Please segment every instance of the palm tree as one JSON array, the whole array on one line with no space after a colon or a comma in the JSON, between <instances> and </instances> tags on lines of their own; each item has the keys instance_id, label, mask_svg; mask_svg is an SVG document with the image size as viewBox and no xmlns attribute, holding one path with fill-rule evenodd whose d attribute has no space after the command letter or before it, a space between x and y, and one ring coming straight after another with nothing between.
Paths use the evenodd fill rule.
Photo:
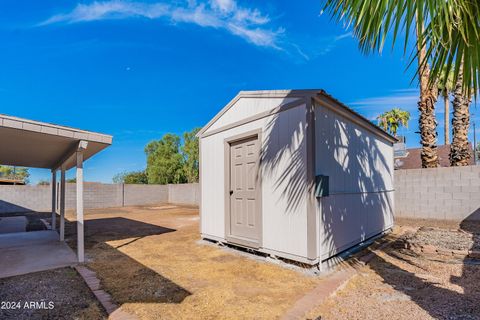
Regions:
<instances>
[{"instance_id":1,"label":"palm tree","mask_svg":"<svg viewBox=\"0 0 480 320\"><path fill-rule=\"evenodd\" d=\"M382 51L387 37L392 39L393 45L401 37L405 53L409 47L410 39L414 34L421 46L426 48L425 59L418 66L418 73L421 73L424 65L431 62L431 73L430 84L434 83L446 65L448 70L454 70L453 82L457 83L460 66L460 60L464 60L463 69L462 87L470 94L476 94L480 86L480 60L477 55L480 50L480 1L453 0L443 1L408 0L377 0L373 1L355 0L324 0L324 8L338 21L344 22L348 26L352 26L355 35L359 41L360 47L364 52ZM412 31L418 26L425 26L420 34ZM417 57L417 52L413 52L412 61Z\"/></svg>"},{"instance_id":2,"label":"palm tree","mask_svg":"<svg viewBox=\"0 0 480 320\"><path fill-rule=\"evenodd\" d=\"M419 69L418 74L420 86L420 98L418 104L418 109L420 114L419 118L420 138L421 138L420 142L422 146L421 156L422 166L424 168L434 168L439 166L439 161L437 149L437 129L436 131L437 122L435 116L435 104L437 100L438 92L436 83L430 83L430 69L427 58L427 52L423 38L423 22L417 19L417 52ZM417 11L417 16L421 15Z\"/></svg>"},{"instance_id":3,"label":"palm tree","mask_svg":"<svg viewBox=\"0 0 480 320\"><path fill-rule=\"evenodd\" d=\"M470 112L469 114L470 98L462 87L463 81L463 70L461 69L456 81L455 86L453 105L454 113L453 111L452 126L453 138L450 150L450 162L451 166L467 166L471 157L468 140L468 133L470 122Z\"/></svg>"},{"instance_id":4,"label":"palm tree","mask_svg":"<svg viewBox=\"0 0 480 320\"><path fill-rule=\"evenodd\" d=\"M399 108L393 108L392 110L385 112L376 118L379 122L379 126L390 133L397 138L397 131L400 126L408 127L408 122L410 118L410 113Z\"/></svg>"},{"instance_id":5,"label":"palm tree","mask_svg":"<svg viewBox=\"0 0 480 320\"><path fill-rule=\"evenodd\" d=\"M431 51L427 44L434 45L441 34L438 25L432 23L432 19L429 15L432 3L437 2L423 2L411 0L402 1L388 0L369 1L357 0L327 0L325 6L337 20L346 20L349 25L353 25L354 34L358 38L361 49L365 52L377 51L381 52L387 36L393 27L393 44L400 30L404 30L406 51L413 24L416 29L416 46L412 49L418 60L418 68L417 72L420 86L420 98L418 104L418 109L420 113L419 124L422 149L421 156L423 168L437 167L439 163L436 144L437 138L435 112L435 108L438 92L435 81L430 80L436 76L434 72L430 74L429 58L436 53ZM437 32L432 34L432 27ZM426 31L423 26L428 23ZM444 6L439 4L435 9Z\"/></svg>"},{"instance_id":6,"label":"palm tree","mask_svg":"<svg viewBox=\"0 0 480 320\"><path fill-rule=\"evenodd\" d=\"M410 39L415 33L417 46L413 50L412 58L418 58L418 66L417 73L419 77L420 89L420 99L419 104L420 116L419 121L422 149L422 167L435 167L439 164L436 149L436 124L434 114L434 106L437 96L436 83L446 65L447 70L453 70L453 82L461 84L465 96L470 97L472 93L476 95L480 85L480 60L477 55L480 50L480 1L451 0L447 1L402 0L378 0L374 1L354 0L325 0L324 9L330 12L337 21L341 21L352 27L355 35L359 39L360 48L365 52L377 51L381 52L387 38L391 38L394 45L400 34L404 39L404 53L409 47ZM462 77L459 70L463 68ZM464 110L461 115L466 116Z\"/></svg>"},{"instance_id":7,"label":"palm tree","mask_svg":"<svg viewBox=\"0 0 480 320\"><path fill-rule=\"evenodd\" d=\"M454 75L452 70L448 71L447 66L445 66L438 80L437 86L438 84L439 94L443 97L444 103L444 144L447 145L451 143L449 138L450 134L449 105L449 95L454 89L454 84L452 80Z\"/></svg>"}]
</instances>

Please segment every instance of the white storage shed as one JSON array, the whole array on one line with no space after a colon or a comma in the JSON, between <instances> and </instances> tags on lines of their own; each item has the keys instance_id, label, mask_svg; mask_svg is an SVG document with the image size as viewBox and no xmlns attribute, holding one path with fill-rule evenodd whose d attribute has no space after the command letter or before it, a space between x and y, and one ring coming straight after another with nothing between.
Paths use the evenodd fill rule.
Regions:
<instances>
[{"instance_id":1,"label":"white storage shed","mask_svg":"<svg viewBox=\"0 0 480 320\"><path fill-rule=\"evenodd\" d=\"M201 238L229 243L284 258L313 265L320 263L320 267L331 258L352 247L391 228L393 224L393 170L393 144L396 139L322 90L276 90L272 91L242 91L211 120L198 134L200 140Z\"/></svg>"}]
</instances>

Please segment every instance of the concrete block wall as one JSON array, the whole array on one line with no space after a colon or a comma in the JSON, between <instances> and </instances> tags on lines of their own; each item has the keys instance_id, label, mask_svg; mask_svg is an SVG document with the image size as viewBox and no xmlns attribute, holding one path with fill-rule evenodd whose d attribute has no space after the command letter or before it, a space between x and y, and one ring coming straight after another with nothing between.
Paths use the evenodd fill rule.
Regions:
<instances>
[{"instance_id":1,"label":"concrete block wall","mask_svg":"<svg viewBox=\"0 0 480 320\"><path fill-rule=\"evenodd\" d=\"M399 170L395 171L394 181L395 189L395 216L409 218L463 221L464 219L476 220L480 220L480 166L469 166L465 167L454 167L427 169Z\"/></svg>"},{"instance_id":2,"label":"concrete block wall","mask_svg":"<svg viewBox=\"0 0 480 320\"><path fill-rule=\"evenodd\" d=\"M85 208L97 208L114 207L118 207L123 205L123 186L120 184L95 184L88 188L84 194L85 204Z\"/></svg>"},{"instance_id":3,"label":"concrete block wall","mask_svg":"<svg viewBox=\"0 0 480 320\"><path fill-rule=\"evenodd\" d=\"M43 211L47 211L51 210L51 195L50 186L21 186L17 185L13 186L5 185L0 185L0 213L23 212L32 210Z\"/></svg>"},{"instance_id":4,"label":"concrete block wall","mask_svg":"<svg viewBox=\"0 0 480 320\"><path fill-rule=\"evenodd\" d=\"M84 183L84 205L86 209L129 206L136 205L150 205L168 202L180 204L199 205L199 184L167 185L133 185L113 184L91 183ZM51 193L50 186L20 186L0 185L0 213L26 212L29 211L51 211ZM76 186L73 182L72 184L67 184L65 201L66 209L74 209L76 206Z\"/></svg>"},{"instance_id":5,"label":"concrete block wall","mask_svg":"<svg viewBox=\"0 0 480 320\"><path fill-rule=\"evenodd\" d=\"M168 184L168 202L176 204L194 204L198 205L200 201L200 188L198 183L193 183L189 184Z\"/></svg>"},{"instance_id":6,"label":"concrete block wall","mask_svg":"<svg viewBox=\"0 0 480 320\"><path fill-rule=\"evenodd\" d=\"M129 206L151 204L164 202L168 202L169 196L169 185L154 185L124 184L124 201L123 206Z\"/></svg>"}]
</instances>

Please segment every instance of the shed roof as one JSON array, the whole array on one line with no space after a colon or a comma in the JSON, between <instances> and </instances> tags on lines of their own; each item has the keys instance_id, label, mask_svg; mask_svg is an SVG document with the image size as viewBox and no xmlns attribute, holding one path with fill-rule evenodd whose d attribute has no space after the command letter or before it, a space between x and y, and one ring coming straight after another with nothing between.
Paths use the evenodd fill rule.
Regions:
<instances>
[{"instance_id":1,"label":"shed roof","mask_svg":"<svg viewBox=\"0 0 480 320\"><path fill-rule=\"evenodd\" d=\"M347 113L364 126L368 128L373 132L385 138L393 143L397 141L397 139L369 120L357 112L347 106L322 89L301 89L299 90L268 90L246 91L241 91L212 119L198 132L197 136L200 137L204 136L209 128L223 115L236 104L237 101L243 98L299 98L299 101L306 101L305 99L309 98L322 97L328 100L336 106L339 109L338 112L342 111Z\"/></svg>"},{"instance_id":2,"label":"shed roof","mask_svg":"<svg viewBox=\"0 0 480 320\"><path fill-rule=\"evenodd\" d=\"M85 160L112 144L112 136L73 128L19 118L0 114L0 164L40 168L57 169L63 162L67 170L75 166L75 159L69 157L75 150L81 141L86 141L88 144L83 156Z\"/></svg>"}]
</instances>

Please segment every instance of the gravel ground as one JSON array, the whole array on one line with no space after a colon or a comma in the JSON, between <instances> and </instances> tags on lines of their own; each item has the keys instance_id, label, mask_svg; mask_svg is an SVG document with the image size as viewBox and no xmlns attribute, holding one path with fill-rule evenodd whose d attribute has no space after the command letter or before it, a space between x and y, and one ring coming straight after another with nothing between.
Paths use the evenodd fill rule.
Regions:
<instances>
[{"instance_id":1,"label":"gravel ground","mask_svg":"<svg viewBox=\"0 0 480 320\"><path fill-rule=\"evenodd\" d=\"M480 319L480 260L447 260L442 256L435 257L420 255L409 250L391 246L376 253L375 258L365 267L359 268L359 273L343 288L317 308L307 315L308 319L380 319ZM413 238L421 241L444 245L461 247L468 246L472 243L460 232L427 228L422 228ZM399 227L394 233L398 234L403 230Z\"/></svg>"},{"instance_id":2,"label":"gravel ground","mask_svg":"<svg viewBox=\"0 0 480 320\"><path fill-rule=\"evenodd\" d=\"M106 314L99 304L82 279L74 269L68 268L59 269L0 279L0 319L4 320L41 319L106 319Z\"/></svg>"},{"instance_id":3,"label":"gravel ground","mask_svg":"<svg viewBox=\"0 0 480 320\"><path fill-rule=\"evenodd\" d=\"M410 243L418 245L432 245L440 248L458 250L469 250L471 249L480 250L480 234L474 234L462 231L443 229L428 227L421 227L418 231L412 238L408 239Z\"/></svg>"}]
</instances>

